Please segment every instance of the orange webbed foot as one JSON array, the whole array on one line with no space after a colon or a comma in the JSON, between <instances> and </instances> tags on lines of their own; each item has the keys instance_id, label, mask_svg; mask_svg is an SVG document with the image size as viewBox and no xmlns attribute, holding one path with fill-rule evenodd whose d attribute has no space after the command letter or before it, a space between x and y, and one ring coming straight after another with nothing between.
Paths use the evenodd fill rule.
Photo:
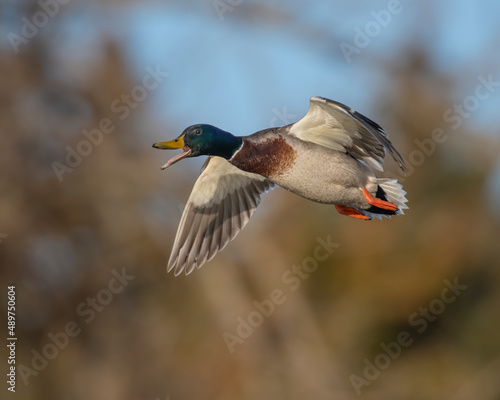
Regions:
<instances>
[{"instance_id":1,"label":"orange webbed foot","mask_svg":"<svg viewBox=\"0 0 500 400\"><path fill-rule=\"evenodd\" d=\"M362 212L356 209L349 206L343 205L335 205L335 207L340 214L348 216L353 218L365 220L371 220L371 218L367 216Z\"/></svg>"},{"instance_id":2,"label":"orange webbed foot","mask_svg":"<svg viewBox=\"0 0 500 400\"><path fill-rule=\"evenodd\" d=\"M366 188L362 188L362 192L367 202L371 205L382 209L394 211L398 209L398 207L396 204L376 198L371 195Z\"/></svg>"}]
</instances>

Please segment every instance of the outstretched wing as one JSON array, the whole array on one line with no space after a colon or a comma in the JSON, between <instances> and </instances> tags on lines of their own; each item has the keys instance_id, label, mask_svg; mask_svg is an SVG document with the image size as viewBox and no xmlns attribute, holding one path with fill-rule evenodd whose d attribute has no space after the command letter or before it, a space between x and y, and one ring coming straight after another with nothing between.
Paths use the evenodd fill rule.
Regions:
<instances>
[{"instance_id":1,"label":"outstretched wing","mask_svg":"<svg viewBox=\"0 0 500 400\"><path fill-rule=\"evenodd\" d=\"M274 183L259 175L245 172L233 166L225 159L218 157L210 157L205 164L199 177L194 186L182 216L166 271L174 270L174 274L178 276L183 270L187 275L211 259L231 241L247 223L259 204L261 195L274 187Z\"/></svg>"},{"instance_id":2,"label":"outstretched wing","mask_svg":"<svg viewBox=\"0 0 500 400\"><path fill-rule=\"evenodd\" d=\"M382 171L386 149L398 164L401 169L405 170L405 161L389 140L386 132L377 124L368 118L341 103L320 97L311 97L310 102L310 107L305 117L289 127L289 132L302 140L312 142L339 151L344 151L374 168Z\"/></svg>"}]
</instances>

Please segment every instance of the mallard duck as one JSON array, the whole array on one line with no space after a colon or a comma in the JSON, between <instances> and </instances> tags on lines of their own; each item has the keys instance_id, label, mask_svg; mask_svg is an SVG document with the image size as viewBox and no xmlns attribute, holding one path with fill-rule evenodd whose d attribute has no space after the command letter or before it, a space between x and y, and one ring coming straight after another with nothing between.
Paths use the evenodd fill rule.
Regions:
<instances>
[{"instance_id":1,"label":"mallard duck","mask_svg":"<svg viewBox=\"0 0 500 400\"><path fill-rule=\"evenodd\" d=\"M403 214L406 204L405 192L396 179L377 178L373 170L383 171L385 152L389 152L401 169L405 170L404 160L388 139L388 135L378 124L341 103L320 97L312 97L307 114L297 122L283 127L266 129L245 137L239 137L213 126L205 124L192 125L174 140L153 144L156 149L183 149L182 153L169 160L161 169L167 168L187 157L209 156L193 189L183 212L167 268L168 273L172 270L176 276L183 271L188 274L210 260L230 242L248 222L258 205L262 195L277 185L305 198L316 202L334 205L339 213L358 219L367 220Z\"/></svg>"}]
</instances>

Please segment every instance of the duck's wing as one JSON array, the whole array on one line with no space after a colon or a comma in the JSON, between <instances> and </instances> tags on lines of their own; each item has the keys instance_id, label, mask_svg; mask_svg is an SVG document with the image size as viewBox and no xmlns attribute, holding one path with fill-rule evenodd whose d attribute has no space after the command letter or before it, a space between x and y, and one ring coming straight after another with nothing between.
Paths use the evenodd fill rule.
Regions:
<instances>
[{"instance_id":1,"label":"duck's wing","mask_svg":"<svg viewBox=\"0 0 500 400\"><path fill-rule=\"evenodd\" d=\"M231 241L247 223L259 204L261 195L273 188L274 184L260 175L249 173L241 170L232 165L225 159L218 157L209 157L203 167L202 172L195 184L182 215L167 268L168 273L174 269L174 274L178 276L183 270L187 275L211 259Z\"/></svg>"},{"instance_id":2,"label":"duck's wing","mask_svg":"<svg viewBox=\"0 0 500 400\"><path fill-rule=\"evenodd\" d=\"M311 97L310 102L310 107L307 114L301 120L289 126L289 132L302 140L312 142L331 149L349 153L354 157L363 161L370 166L381 171L383 170L383 163L386 149L402 169L405 170L405 161L389 140L386 132L378 124L361 114L353 110L344 104L320 97Z\"/></svg>"}]
</instances>

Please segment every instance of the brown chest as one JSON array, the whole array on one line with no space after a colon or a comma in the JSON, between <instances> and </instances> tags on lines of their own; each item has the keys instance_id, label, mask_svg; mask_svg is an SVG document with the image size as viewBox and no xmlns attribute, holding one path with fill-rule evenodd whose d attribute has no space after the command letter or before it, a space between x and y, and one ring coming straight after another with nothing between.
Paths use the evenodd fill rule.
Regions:
<instances>
[{"instance_id":1,"label":"brown chest","mask_svg":"<svg viewBox=\"0 0 500 400\"><path fill-rule=\"evenodd\" d=\"M262 175L262 176L269 177L282 175L292 168L297 157L297 151L280 135L278 136L255 142L244 140L242 148L234 155L230 162L237 167L245 171Z\"/></svg>"}]
</instances>

